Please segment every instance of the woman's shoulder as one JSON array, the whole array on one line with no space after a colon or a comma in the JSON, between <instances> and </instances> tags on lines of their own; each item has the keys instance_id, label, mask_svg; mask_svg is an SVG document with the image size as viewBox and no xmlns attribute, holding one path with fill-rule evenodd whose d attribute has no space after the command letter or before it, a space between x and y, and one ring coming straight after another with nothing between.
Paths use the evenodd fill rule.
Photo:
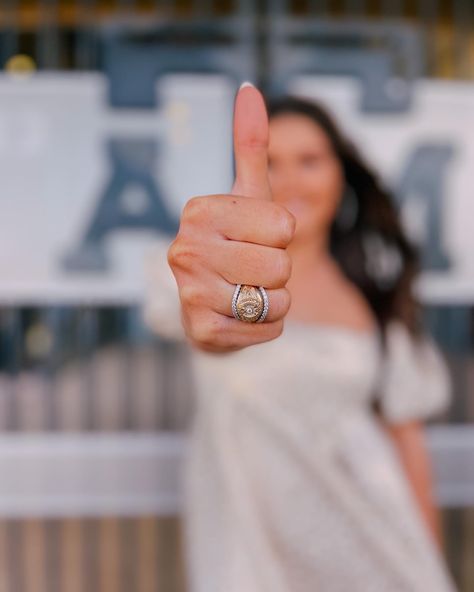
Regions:
<instances>
[{"instance_id":1,"label":"woman's shoulder","mask_svg":"<svg viewBox=\"0 0 474 592\"><path fill-rule=\"evenodd\" d=\"M414 419L424 419L445 410L450 400L451 388L451 383L447 365L435 341L426 333L418 335L413 335L406 325L400 321L392 321L386 326L385 337L385 344L380 383L380 401L382 412L388 419L397 422Z\"/></svg>"}]
</instances>

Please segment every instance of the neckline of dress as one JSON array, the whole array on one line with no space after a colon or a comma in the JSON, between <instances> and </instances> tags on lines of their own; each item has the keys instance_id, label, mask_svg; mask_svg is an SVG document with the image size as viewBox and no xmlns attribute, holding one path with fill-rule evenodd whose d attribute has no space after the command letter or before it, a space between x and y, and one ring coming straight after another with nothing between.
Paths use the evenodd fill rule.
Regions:
<instances>
[{"instance_id":1,"label":"neckline of dress","mask_svg":"<svg viewBox=\"0 0 474 592\"><path fill-rule=\"evenodd\" d=\"M380 331L376 326L374 329L360 330L346 325L338 324L307 322L288 318L284 320L284 331L289 327L301 329L306 329L312 332L333 333L337 333L343 335L353 336L355 338L374 340L380 340Z\"/></svg>"}]
</instances>

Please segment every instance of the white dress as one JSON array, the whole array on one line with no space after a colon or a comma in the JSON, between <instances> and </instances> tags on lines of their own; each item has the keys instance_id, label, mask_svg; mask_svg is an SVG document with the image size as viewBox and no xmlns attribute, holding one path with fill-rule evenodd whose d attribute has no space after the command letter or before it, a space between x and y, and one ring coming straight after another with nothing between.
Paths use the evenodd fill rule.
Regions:
<instances>
[{"instance_id":1,"label":"white dress","mask_svg":"<svg viewBox=\"0 0 474 592\"><path fill-rule=\"evenodd\" d=\"M341 327L314 325L286 320L283 334L274 340L222 356L195 351L192 356L197 402L185 472L185 539L189 592L449 592L455 587L422 521L392 445L370 407L377 396L381 412L387 421L398 422L425 418L443 409L449 400L449 383L445 367L433 345L427 339L416 345L402 325L393 322L388 331L386 352L382 354L377 334L363 333ZM173 285L161 266L160 287L149 291L144 316L157 332L184 339ZM155 275L161 263L155 260Z\"/></svg>"}]
</instances>

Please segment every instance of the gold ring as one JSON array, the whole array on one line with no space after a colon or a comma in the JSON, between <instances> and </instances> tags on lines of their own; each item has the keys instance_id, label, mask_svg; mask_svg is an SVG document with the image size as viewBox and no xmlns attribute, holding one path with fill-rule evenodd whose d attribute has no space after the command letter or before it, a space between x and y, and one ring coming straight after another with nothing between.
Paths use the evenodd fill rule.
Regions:
<instances>
[{"instance_id":1,"label":"gold ring","mask_svg":"<svg viewBox=\"0 0 474 592\"><path fill-rule=\"evenodd\" d=\"M235 318L239 320L252 323L257 322L263 322L267 316L269 307L268 297L264 288L248 285L237 284L232 299L232 311Z\"/></svg>"}]
</instances>

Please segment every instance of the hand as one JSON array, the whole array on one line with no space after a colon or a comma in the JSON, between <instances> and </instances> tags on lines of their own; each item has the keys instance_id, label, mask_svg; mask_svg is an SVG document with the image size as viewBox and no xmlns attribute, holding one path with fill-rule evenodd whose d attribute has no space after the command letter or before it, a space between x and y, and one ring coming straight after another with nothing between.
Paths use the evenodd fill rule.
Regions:
<instances>
[{"instance_id":1,"label":"hand","mask_svg":"<svg viewBox=\"0 0 474 592\"><path fill-rule=\"evenodd\" d=\"M168 251L168 261L178 285L183 325L187 336L194 346L205 351L226 352L274 339L283 331L283 319L290 307L290 295L285 286L291 275L291 261L286 249L295 232L295 217L285 208L273 202L268 177L268 119L263 98L259 91L251 85L244 85L237 94L234 109L234 151L236 167L236 178L230 194L207 195L190 198L183 210L178 233ZM269 301L269 311L264 323L243 322L233 317L231 303L236 284L262 286L266 289Z\"/></svg>"}]
</instances>

